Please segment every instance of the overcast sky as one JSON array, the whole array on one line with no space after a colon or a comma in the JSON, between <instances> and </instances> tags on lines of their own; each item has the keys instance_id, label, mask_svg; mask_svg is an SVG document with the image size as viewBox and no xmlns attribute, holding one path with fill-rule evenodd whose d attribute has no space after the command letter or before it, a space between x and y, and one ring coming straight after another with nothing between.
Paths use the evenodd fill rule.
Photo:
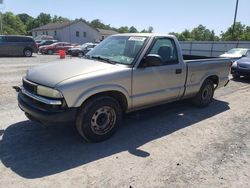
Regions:
<instances>
[{"instance_id":1,"label":"overcast sky","mask_svg":"<svg viewBox=\"0 0 250 188\"><path fill-rule=\"evenodd\" d=\"M26 13L35 17L41 12L49 13L52 15L58 15L72 19L79 18L83 18L89 21L97 18L101 20L105 23L115 27L125 26L124 25L137 27L140 30L149 26L153 26L156 33L157 32L165 33L172 32L178 32L195 27L199 24L202 24L206 26L210 29L214 29L217 34L229 27L233 22L236 0L156 0L152 1L148 0L125 0L121 1L115 0L92 0L88 1L80 0L44 0L40 1L24 0L4 0L4 6L0 6L2 12L11 11L16 14L21 13ZM241 21L242 23L250 26L250 0L239 0L239 8L237 21Z\"/></svg>"}]
</instances>

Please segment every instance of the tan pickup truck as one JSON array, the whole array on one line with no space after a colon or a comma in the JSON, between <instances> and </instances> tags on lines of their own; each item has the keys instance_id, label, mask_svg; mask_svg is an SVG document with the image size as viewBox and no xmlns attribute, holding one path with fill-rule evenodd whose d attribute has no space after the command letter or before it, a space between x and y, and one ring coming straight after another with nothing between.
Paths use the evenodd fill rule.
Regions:
<instances>
[{"instance_id":1,"label":"tan pickup truck","mask_svg":"<svg viewBox=\"0 0 250 188\"><path fill-rule=\"evenodd\" d=\"M96 142L104 140L110 137L114 134L122 120L122 115L129 112L165 103L191 98L194 104L198 106L206 106L212 101L215 89L226 86L229 80L229 74L232 60L223 58L200 59L192 60L190 56L183 56L177 39L173 36L157 34L118 34L107 38L96 47L83 58L67 60L49 64L30 69L27 74L23 79L23 85L18 88L18 100L19 106L25 113L30 120L38 121L42 123L58 123L71 122L76 125L77 129L82 137L88 141Z\"/></svg>"}]
</instances>

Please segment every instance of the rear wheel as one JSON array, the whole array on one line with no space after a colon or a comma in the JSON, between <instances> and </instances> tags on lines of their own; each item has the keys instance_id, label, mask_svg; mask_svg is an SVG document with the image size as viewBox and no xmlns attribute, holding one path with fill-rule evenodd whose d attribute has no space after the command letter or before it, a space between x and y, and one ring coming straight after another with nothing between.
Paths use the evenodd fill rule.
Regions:
<instances>
[{"instance_id":1,"label":"rear wheel","mask_svg":"<svg viewBox=\"0 0 250 188\"><path fill-rule=\"evenodd\" d=\"M122 112L121 108L119 104L114 98L102 96L103 97L98 97L91 99L85 104L81 107L77 115L76 122L76 127L79 133L86 141L91 142L98 142L103 141L111 137L116 131L118 127L121 122L122 116Z\"/></svg>"},{"instance_id":2,"label":"rear wheel","mask_svg":"<svg viewBox=\"0 0 250 188\"><path fill-rule=\"evenodd\" d=\"M31 49L24 49L23 54L25 57L31 57L33 53Z\"/></svg>"},{"instance_id":3,"label":"rear wheel","mask_svg":"<svg viewBox=\"0 0 250 188\"><path fill-rule=\"evenodd\" d=\"M205 80L201 87L199 92L198 93L192 100L193 104L194 104L199 107L204 107L208 105L212 100L214 95L214 91L215 89L213 81L208 79L209 80Z\"/></svg>"},{"instance_id":4,"label":"rear wheel","mask_svg":"<svg viewBox=\"0 0 250 188\"><path fill-rule=\"evenodd\" d=\"M49 55L53 55L53 50L48 50L47 54Z\"/></svg>"}]
</instances>

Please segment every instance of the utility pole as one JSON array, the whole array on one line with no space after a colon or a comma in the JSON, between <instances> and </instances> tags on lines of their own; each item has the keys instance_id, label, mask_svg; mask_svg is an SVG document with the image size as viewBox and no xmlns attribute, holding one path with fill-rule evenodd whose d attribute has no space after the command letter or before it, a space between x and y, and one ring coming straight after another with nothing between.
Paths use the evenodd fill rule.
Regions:
<instances>
[{"instance_id":1,"label":"utility pole","mask_svg":"<svg viewBox=\"0 0 250 188\"><path fill-rule=\"evenodd\" d=\"M1 11L0 13L0 34L3 34L3 21L2 18L3 20L3 15ZM1 8L1 5L3 5L3 1L5 0L0 0L0 8ZM1 9L0 9L0 10L1 10Z\"/></svg>"},{"instance_id":2,"label":"utility pole","mask_svg":"<svg viewBox=\"0 0 250 188\"><path fill-rule=\"evenodd\" d=\"M234 36L236 21L237 17L238 7L239 0L236 0L235 14L234 19L233 28L232 33L232 37L234 40Z\"/></svg>"}]
</instances>

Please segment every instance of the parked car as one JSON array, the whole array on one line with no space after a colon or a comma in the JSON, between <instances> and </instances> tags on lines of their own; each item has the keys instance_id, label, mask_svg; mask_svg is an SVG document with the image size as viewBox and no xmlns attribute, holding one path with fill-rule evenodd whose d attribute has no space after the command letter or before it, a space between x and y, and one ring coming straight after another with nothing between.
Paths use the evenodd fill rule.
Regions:
<instances>
[{"instance_id":1,"label":"parked car","mask_svg":"<svg viewBox=\"0 0 250 188\"><path fill-rule=\"evenodd\" d=\"M55 53L58 53L60 49L61 50L65 50L67 54L68 49L69 49L77 45L75 44L73 44L65 42L58 42L56 43L52 43L54 44L39 47L39 52L43 54L47 54L51 55Z\"/></svg>"},{"instance_id":2,"label":"parked car","mask_svg":"<svg viewBox=\"0 0 250 188\"><path fill-rule=\"evenodd\" d=\"M85 55L85 54L91 50L96 46L99 44L96 43L86 43L80 46L77 46L73 48L71 48L68 50L68 54L74 56L80 56L80 57Z\"/></svg>"},{"instance_id":3,"label":"parked car","mask_svg":"<svg viewBox=\"0 0 250 188\"><path fill-rule=\"evenodd\" d=\"M244 48L234 48L230 50L229 51L224 53L225 54L220 55L220 57L231 58L235 58L237 59L248 56L249 54L250 56L250 49Z\"/></svg>"},{"instance_id":4,"label":"parked car","mask_svg":"<svg viewBox=\"0 0 250 188\"><path fill-rule=\"evenodd\" d=\"M0 35L0 55L3 56L20 56L31 57L33 53L37 53L38 49L36 43L32 37L24 36Z\"/></svg>"},{"instance_id":5,"label":"parked car","mask_svg":"<svg viewBox=\"0 0 250 188\"><path fill-rule=\"evenodd\" d=\"M79 134L87 141L99 142L109 138L114 134L122 120L123 113L127 113L136 110L170 102L191 98L194 104L201 107L205 107L211 103L215 89L226 86L229 81L229 75L231 67L231 60L224 58L216 58L184 61L179 43L174 36L157 34L147 34L124 34L114 35L106 39L90 52L82 59L77 59L60 62L33 68L29 70L23 80L23 84L20 88L15 87L18 92L18 100L19 106L25 113L30 120L37 121L44 123L50 123L75 122Z\"/></svg>"},{"instance_id":6,"label":"parked car","mask_svg":"<svg viewBox=\"0 0 250 188\"><path fill-rule=\"evenodd\" d=\"M59 42L56 40L44 40L39 43L37 43L38 47L49 45L53 44L54 43Z\"/></svg>"},{"instance_id":7,"label":"parked car","mask_svg":"<svg viewBox=\"0 0 250 188\"><path fill-rule=\"evenodd\" d=\"M240 59L234 62L231 69L231 73L233 77L233 78L238 79L236 78L240 78L240 76L243 76L250 77L250 53L248 56Z\"/></svg>"}]
</instances>

